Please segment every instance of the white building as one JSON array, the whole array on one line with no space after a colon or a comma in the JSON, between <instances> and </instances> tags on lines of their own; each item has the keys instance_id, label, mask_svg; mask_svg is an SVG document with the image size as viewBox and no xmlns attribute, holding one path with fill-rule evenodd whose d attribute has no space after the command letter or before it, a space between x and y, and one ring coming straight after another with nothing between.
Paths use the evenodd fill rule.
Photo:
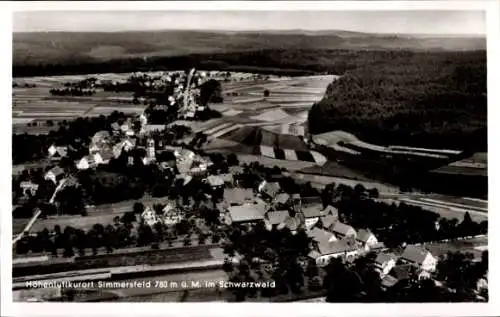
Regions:
<instances>
[{"instance_id":1,"label":"white building","mask_svg":"<svg viewBox=\"0 0 500 317\"><path fill-rule=\"evenodd\" d=\"M397 258L394 254L390 253L381 253L376 256L374 263L375 267L375 268L380 274L382 279L383 278L395 267Z\"/></svg>"},{"instance_id":2,"label":"white building","mask_svg":"<svg viewBox=\"0 0 500 317\"><path fill-rule=\"evenodd\" d=\"M360 229L357 234L356 239L356 241L366 250L364 251L368 251L370 250L372 246L374 246L378 244L378 240L374 234L370 231L365 229Z\"/></svg>"},{"instance_id":3,"label":"white building","mask_svg":"<svg viewBox=\"0 0 500 317\"><path fill-rule=\"evenodd\" d=\"M423 270L427 272L435 272L438 260L436 257L435 257L428 251L420 247L412 245L408 245L401 256L401 259L405 262L414 265Z\"/></svg>"},{"instance_id":4,"label":"white building","mask_svg":"<svg viewBox=\"0 0 500 317\"><path fill-rule=\"evenodd\" d=\"M159 221L155 211L150 207L146 207L146 208L142 214L141 216L144 221L147 225L152 226Z\"/></svg>"},{"instance_id":5,"label":"white building","mask_svg":"<svg viewBox=\"0 0 500 317\"><path fill-rule=\"evenodd\" d=\"M64 170L58 166L57 166L53 168L46 173L44 178L47 180L51 180L56 186L60 179L62 179L64 175Z\"/></svg>"}]
</instances>

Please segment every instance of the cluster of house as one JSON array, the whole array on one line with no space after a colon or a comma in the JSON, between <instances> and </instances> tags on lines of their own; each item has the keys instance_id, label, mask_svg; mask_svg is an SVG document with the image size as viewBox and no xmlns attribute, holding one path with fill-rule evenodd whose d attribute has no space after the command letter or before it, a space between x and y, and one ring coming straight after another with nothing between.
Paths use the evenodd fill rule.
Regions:
<instances>
[{"instance_id":1,"label":"cluster of house","mask_svg":"<svg viewBox=\"0 0 500 317\"><path fill-rule=\"evenodd\" d=\"M420 246L408 245L401 254L397 255L394 253L378 253L374 261L375 269L379 272L382 280L382 287L386 289L391 287L402 281L409 280L419 280L426 279L431 277L431 273L435 272L437 266L438 260L431 252Z\"/></svg>"},{"instance_id":2,"label":"cluster of house","mask_svg":"<svg viewBox=\"0 0 500 317\"><path fill-rule=\"evenodd\" d=\"M173 225L179 222L186 217L184 211L175 204L170 201L162 210L162 214L158 215L154 209L150 206L146 207L141 216L145 224L152 226L158 223L162 223L166 225Z\"/></svg>"},{"instance_id":3,"label":"cluster of house","mask_svg":"<svg viewBox=\"0 0 500 317\"><path fill-rule=\"evenodd\" d=\"M438 259L421 246L408 245L401 255L387 253L387 249L369 229L364 228L357 230L339 220L337 209L330 205L325 208L319 204L304 207L299 194L290 195L282 192L278 183L263 181L258 188L256 195L252 189L234 188L226 189L224 193L224 202L221 207L221 215L227 225L238 224L254 224L258 222L263 222L268 230L287 228L294 235L298 229L303 228L311 239L311 251L308 256L315 261L319 267L327 266L331 258L339 258L350 261L371 251L377 254L373 264L381 276L384 287L391 287L401 280L413 278L420 279L430 277L431 273L435 271Z\"/></svg>"}]
</instances>

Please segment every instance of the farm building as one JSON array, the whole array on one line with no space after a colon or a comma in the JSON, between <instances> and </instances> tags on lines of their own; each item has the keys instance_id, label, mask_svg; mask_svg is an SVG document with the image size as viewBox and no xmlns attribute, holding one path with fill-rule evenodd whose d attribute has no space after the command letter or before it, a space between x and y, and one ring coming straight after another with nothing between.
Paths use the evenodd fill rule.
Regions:
<instances>
[{"instance_id":1,"label":"farm building","mask_svg":"<svg viewBox=\"0 0 500 317\"><path fill-rule=\"evenodd\" d=\"M304 214L305 220L305 224L308 229L316 225L321 218L322 225L326 229L331 229L338 218L338 213L336 209L332 206L327 206L324 210L321 205L315 205L302 209L302 213Z\"/></svg>"},{"instance_id":2,"label":"farm building","mask_svg":"<svg viewBox=\"0 0 500 317\"><path fill-rule=\"evenodd\" d=\"M65 173L63 169L58 166L55 167L51 169L46 173L44 178L47 180L51 180L54 184L56 184L63 178Z\"/></svg>"},{"instance_id":3,"label":"farm building","mask_svg":"<svg viewBox=\"0 0 500 317\"><path fill-rule=\"evenodd\" d=\"M225 223L229 225L234 224L241 224L254 223L265 220L264 219L265 210L266 206L262 204L253 204L248 204L237 206L231 206L227 208L225 215Z\"/></svg>"},{"instance_id":4,"label":"farm building","mask_svg":"<svg viewBox=\"0 0 500 317\"><path fill-rule=\"evenodd\" d=\"M352 227L346 224L342 223L338 221L334 224L332 228L332 232L340 239L349 238L356 238L357 232L356 234L356 230Z\"/></svg>"},{"instance_id":5,"label":"farm building","mask_svg":"<svg viewBox=\"0 0 500 317\"><path fill-rule=\"evenodd\" d=\"M275 198L280 191L281 189L279 183L275 182L268 182L264 180L261 183L258 187L258 191L261 193L264 198L271 199L271 200Z\"/></svg>"},{"instance_id":6,"label":"farm building","mask_svg":"<svg viewBox=\"0 0 500 317\"><path fill-rule=\"evenodd\" d=\"M356 237L356 241L366 250L364 251L369 251L371 247L377 245L378 241L376 237L371 231L364 229L360 229L357 233Z\"/></svg>"},{"instance_id":7,"label":"farm building","mask_svg":"<svg viewBox=\"0 0 500 317\"><path fill-rule=\"evenodd\" d=\"M309 257L315 260L318 266L327 266L331 258L341 258L345 260L353 260L358 253L358 251L355 245L342 240L337 240L334 234L322 229L315 228L307 233L313 240L312 244L314 249L309 253Z\"/></svg>"},{"instance_id":8,"label":"farm building","mask_svg":"<svg viewBox=\"0 0 500 317\"><path fill-rule=\"evenodd\" d=\"M425 271L430 272L434 272L436 268L438 260L428 251L421 247L416 246L412 245L408 245L405 249L403 253L400 258L404 262L413 265Z\"/></svg>"},{"instance_id":9,"label":"farm building","mask_svg":"<svg viewBox=\"0 0 500 317\"><path fill-rule=\"evenodd\" d=\"M374 262L375 269L379 272L382 278L389 273L396 264L397 258L398 257L394 254L390 253L379 253L375 259Z\"/></svg>"}]
</instances>

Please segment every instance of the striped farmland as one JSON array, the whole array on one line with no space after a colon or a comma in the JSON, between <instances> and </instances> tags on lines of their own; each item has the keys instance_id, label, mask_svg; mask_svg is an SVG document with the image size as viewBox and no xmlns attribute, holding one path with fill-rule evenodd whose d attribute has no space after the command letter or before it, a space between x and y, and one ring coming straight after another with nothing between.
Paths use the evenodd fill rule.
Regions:
<instances>
[{"instance_id":1,"label":"striped farmland","mask_svg":"<svg viewBox=\"0 0 500 317\"><path fill-rule=\"evenodd\" d=\"M319 165L325 164L327 160L323 155L315 151L305 151L289 149L283 149L262 145L258 149L260 155L272 158L281 160L296 161L300 161L313 162Z\"/></svg>"}]
</instances>

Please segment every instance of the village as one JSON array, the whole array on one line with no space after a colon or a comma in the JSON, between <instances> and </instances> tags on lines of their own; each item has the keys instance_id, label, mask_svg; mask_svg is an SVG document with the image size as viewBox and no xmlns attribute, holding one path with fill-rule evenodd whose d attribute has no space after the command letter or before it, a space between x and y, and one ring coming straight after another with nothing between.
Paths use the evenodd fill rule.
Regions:
<instances>
[{"instance_id":1,"label":"village","mask_svg":"<svg viewBox=\"0 0 500 317\"><path fill-rule=\"evenodd\" d=\"M95 119L102 129L92 134L89 142L79 139L51 144L46 150L48 163L44 171L34 170L17 176L14 215L28 215L31 219L14 239L14 248L19 257L13 263L35 263L35 260L22 260L25 256L47 252L52 255L43 261L49 262L58 257L61 248L63 258L75 257L74 248L82 258L91 250L93 256L118 253L134 247L149 247L154 250L192 246L196 234L198 246L207 244L223 249L224 267L230 281L257 280L276 280L277 272L307 277L290 277L287 283L291 290L307 288L315 293L323 288L325 277L331 276L335 263L341 263L347 271L358 272L358 279L372 279L375 271L380 290L387 292L399 285L421 285L422 281L435 281L428 289L453 288L439 269L440 261L459 261L451 255L434 254L425 247L425 243L482 235L487 232L487 222L479 224L466 217L462 223L453 223L421 208L383 204L376 201L379 195L377 189L331 184L319 190L306 183L297 183L283 167L266 168L258 163L240 164L235 154L206 153L201 146L210 141L203 132L192 133L191 126L201 113L207 113L209 100L220 98L220 86L214 85L206 101L199 103L203 84L214 78L229 80L227 74L192 71L171 73L164 76L135 75L132 80L148 88L136 100L150 104L146 111L135 117L117 113ZM472 287L478 295L487 287L484 264L485 252L471 259L468 289ZM148 92L162 89L166 85L173 88L164 105L149 101ZM131 201L122 212L99 210L101 204ZM163 110L169 119L166 123L158 124L154 114ZM88 223L97 214L102 215L108 223ZM369 291L361 287L350 294L356 298ZM238 301L252 295L235 290ZM46 220L56 224L53 228L39 226ZM301 273L292 273L297 264ZM230 80L239 80L233 73ZM189 259L196 260L195 252ZM86 269L85 262L78 267ZM348 283L337 279L335 283ZM109 82L105 85L120 86Z\"/></svg>"}]
</instances>

